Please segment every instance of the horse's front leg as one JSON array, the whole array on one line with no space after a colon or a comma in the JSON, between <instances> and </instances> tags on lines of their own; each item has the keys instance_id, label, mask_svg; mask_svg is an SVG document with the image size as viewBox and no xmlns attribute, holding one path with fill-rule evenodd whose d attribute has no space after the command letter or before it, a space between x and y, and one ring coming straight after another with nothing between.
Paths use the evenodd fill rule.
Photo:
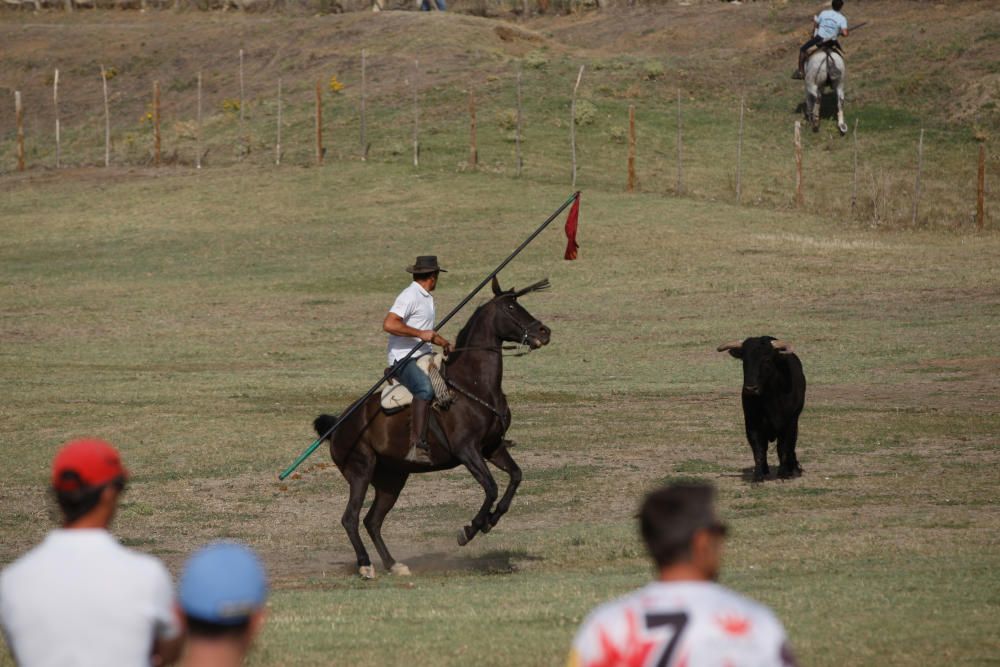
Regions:
<instances>
[{"instance_id":1,"label":"horse's front leg","mask_svg":"<svg viewBox=\"0 0 1000 667\"><path fill-rule=\"evenodd\" d=\"M490 457L489 462L509 475L509 481L506 491L490 516L489 521L483 532L488 532L510 508L513 498L522 479L522 471L511 456L504 442Z\"/></svg>"},{"instance_id":2,"label":"horse's front leg","mask_svg":"<svg viewBox=\"0 0 1000 667\"><path fill-rule=\"evenodd\" d=\"M845 97L843 81L842 81L837 84L836 90L838 106L838 129L842 137L847 134L848 128L844 116Z\"/></svg>"},{"instance_id":3,"label":"horse's front leg","mask_svg":"<svg viewBox=\"0 0 1000 667\"><path fill-rule=\"evenodd\" d=\"M498 487L488 468L482 455L478 450L468 447L457 456L483 488L485 493L485 499L479 511L470 523L459 531L458 542L460 546L464 546L479 532L488 525L490 510L498 497Z\"/></svg>"}]
</instances>

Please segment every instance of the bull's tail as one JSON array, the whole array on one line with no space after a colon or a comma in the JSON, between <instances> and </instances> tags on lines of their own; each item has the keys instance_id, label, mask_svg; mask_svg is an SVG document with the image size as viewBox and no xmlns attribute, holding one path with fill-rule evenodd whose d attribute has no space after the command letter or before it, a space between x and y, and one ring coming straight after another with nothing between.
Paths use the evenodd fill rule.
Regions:
<instances>
[{"instance_id":1,"label":"bull's tail","mask_svg":"<svg viewBox=\"0 0 1000 667\"><path fill-rule=\"evenodd\" d=\"M321 414L315 419L313 424L318 436L323 437L327 435L338 419L338 415Z\"/></svg>"}]
</instances>

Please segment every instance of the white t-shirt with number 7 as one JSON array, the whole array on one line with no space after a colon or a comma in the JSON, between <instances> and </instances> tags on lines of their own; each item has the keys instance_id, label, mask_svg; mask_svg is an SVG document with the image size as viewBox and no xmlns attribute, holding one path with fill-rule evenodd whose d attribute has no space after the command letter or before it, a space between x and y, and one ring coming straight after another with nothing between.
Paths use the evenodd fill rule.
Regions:
<instances>
[{"instance_id":1,"label":"white t-shirt with number 7","mask_svg":"<svg viewBox=\"0 0 1000 667\"><path fill-rule=\"evenodd\" d=\"M780 620L766 607L714 582L654 582L624 597L600 606L587 617L575 637L568 665L574 667L792 667L796 664L787 644L786 634Z\"/></svg>"}]
</instances>

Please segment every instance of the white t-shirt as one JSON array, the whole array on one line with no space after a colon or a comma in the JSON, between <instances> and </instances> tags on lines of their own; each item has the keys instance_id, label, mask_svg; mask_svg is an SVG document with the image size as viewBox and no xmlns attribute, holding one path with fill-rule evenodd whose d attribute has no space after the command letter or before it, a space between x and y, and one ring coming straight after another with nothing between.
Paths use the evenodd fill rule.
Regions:
<instances>
[{"instance_id":1,"label":"white t-shirt","mask_svg":"<svg viewBox=\"0 0 1000 667\"><path fill-rule=\"evenodd\" d=\"M841 32L848 30L848 24L846 18L840 13L832 9L826 9L813 18L817 25L814 35L822 38L825 40L833 40L840 36Z\"/></svg>"},{"instance_id":2,"label":"white t-shirt","mask_svg":"<svg viewBox=\"0 0 1000 667\"><path fill-rule=\"evenodd\" d=\"M406 325L419 330L430 330L434 328L435 320L435 310L433 296L420 285L414 281L398 295L390 311L400 317ZM398 336L390 334L388 344L388 364L392 365L400 359L406 356L414 346L421 342L419 338ZM431 344L425 343L415 355L428 354L432 352Z\"/></svg>"},{"instance_id":3,"label":"white t-shirt","mask_svg":"<svg viewBox=\"0 0 1000 667\"><path fill-rule=\"evenodd\" d=\"M600 606L589 615L576 635L569 661L570 667L661 666L667 667L786 667L796 665L786 643L786 634L780 622L768 608L715 583L690 581L670 583L654 582L624 597Z\"/></svg>"},{"instance_id":4,"label":"white t-shirt","mask_svg":"<svg viewBox=\"0 0 1000 667\"><path fill-rule=\"evenodd\" d=\"M101 529L58 529L49 533L43 542L6 568L0 575L0 624L17 663L21 666L97 667L149 665L155 638L174 639L181 631L174 611L174 595L170 575L162 563L154 557L129 550L118 543L110 533Z\"/></svg>"}]
</instances>

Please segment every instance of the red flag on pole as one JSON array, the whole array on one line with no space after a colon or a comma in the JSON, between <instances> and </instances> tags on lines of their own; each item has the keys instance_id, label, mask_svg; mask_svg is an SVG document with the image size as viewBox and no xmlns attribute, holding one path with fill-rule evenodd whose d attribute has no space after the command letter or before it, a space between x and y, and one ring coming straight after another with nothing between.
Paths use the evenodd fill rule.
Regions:
<instances>
[{"instance_id":1,"label":"red flag on pole","mask_svg":"<svg viewBox=\"0 0 1000 667\"><path fill-rule=\"evenodd\" d=\"M577 259L577 251L579 247L576 241L576 235L578 227L578 223L580 200L580 193L577 192L571 208L568 214L565 226L565 231L567 238L567 244L564 256L565 260L573 260Z\"/></svg>"}]
</instances>

